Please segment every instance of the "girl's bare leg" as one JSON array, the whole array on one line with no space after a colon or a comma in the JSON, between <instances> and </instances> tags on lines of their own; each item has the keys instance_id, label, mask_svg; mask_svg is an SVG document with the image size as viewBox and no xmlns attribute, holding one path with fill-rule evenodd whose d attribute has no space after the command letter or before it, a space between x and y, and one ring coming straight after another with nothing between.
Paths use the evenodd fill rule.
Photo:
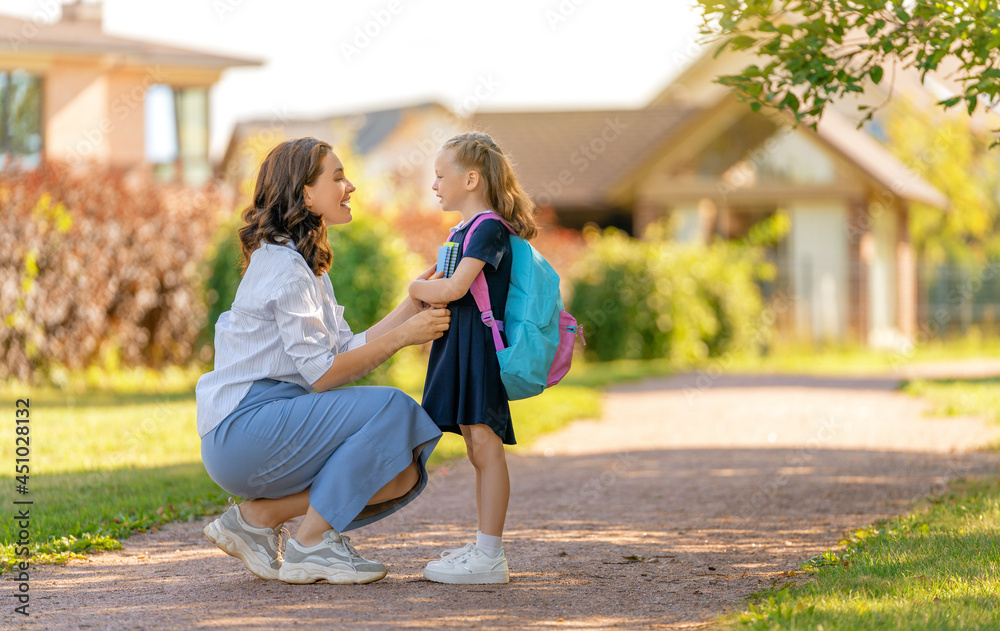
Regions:
<instances>
[{"instance_id":1,"label":"girl's bare leg","mask_svg":"<svg viewBox=\"0 0 1000 631\"><path fill-rule=\"evenodd\" d=\"M490 427L479 424L475 425L461 426L461 430L467 441L472 443L473 464L477 473L477 488L481 488L481 509L479 523L479 531L486 535L502 536L510 492L509 476L502 441Z\"/></svg>"},{"instance_id":2,"label":"girl's bare leg","mask_svg":"<svg viewBox=\"0 0 1000 631\"><path fill-rule=\"evenodd\" d=\"M482 524L482 476L479 469L475 464L475 455L473 443L470 435L466 435L463 430L463 437L466 443L467 455L475 470L475 490L477 514L477 526Z\"/></svg>"}]
</instances>

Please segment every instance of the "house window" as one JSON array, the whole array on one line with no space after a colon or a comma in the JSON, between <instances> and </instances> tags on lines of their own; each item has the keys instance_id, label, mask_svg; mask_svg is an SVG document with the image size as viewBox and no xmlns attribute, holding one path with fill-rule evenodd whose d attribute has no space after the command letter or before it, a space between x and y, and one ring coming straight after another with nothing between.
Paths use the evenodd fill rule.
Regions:
<instances>
[{"instance_id":1,"label":"house window","mask_svg":"<svg viewBox=\"0 0 1000 631\"><path fill-rule=\"evenodd\" d=\"M154 85L148 89L145 102L146 158L154 167L154 171L159 179L167 181L180 181L192 185L201 185L211 177L211 169L209 160L208 89L204 87L176 87L165 85Z\"/></svg>"},{"instance_id":2,"label":"house window","mask_svg":"<svg viewBox=\"0 0 1000 631\"><path fill-rule=\"evenodd\" d=\"M42 156L41 97L41 77L20 71L0 72L0 168L17 163L32 169L39 164Z\"/></svg>"}]
</instances>

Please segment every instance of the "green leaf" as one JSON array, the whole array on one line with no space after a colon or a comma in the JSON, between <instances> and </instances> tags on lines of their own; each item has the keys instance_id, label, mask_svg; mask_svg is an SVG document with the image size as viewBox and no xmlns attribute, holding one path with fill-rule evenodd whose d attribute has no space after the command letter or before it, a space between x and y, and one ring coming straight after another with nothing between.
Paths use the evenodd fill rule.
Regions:
<instances>
[{"instance_id":1,"label":"green leaf","mask_svg":"<svg viewBox=\"0 0 1000 631\"><path fill-rule=\"evenodd\" d=\"M758 112L761 110L761 106L762 106L760 102L755 101L750 103L750 107L753 112Z\"/></svg>"},{"instance_id":2,"label":"green leaf","mask_svg":"<svg viewBox=\"0 0 1000 631\"><path fill-rule=\"evenodd\" d=\"M747 49L755 45L757 41L756 38L744 35L740 35L729 40L729 46L735 51Z\"/></svg>"},{"instance_id":3,"label":"green leaf","mask_svg":"<svg viewBox=\"0 0 1000 631\"><path fill-rule=\"evenodd\" d=\"M869 72L869 75L875 84L879 84L883 76L883 70L881 66L876 65L871 68Z\"/></svg>"},{"instance_id":4,"label":"green leaf","mask_svg":"<svg viewBox=\"0 0 1000 631\"><path fill-rule=\"evenodd\" d=\"M782 105L788 108L794 112L798 113L800 102L797 96L789 91L786 95L782 101Z\"/></svg>"}]
</instances>

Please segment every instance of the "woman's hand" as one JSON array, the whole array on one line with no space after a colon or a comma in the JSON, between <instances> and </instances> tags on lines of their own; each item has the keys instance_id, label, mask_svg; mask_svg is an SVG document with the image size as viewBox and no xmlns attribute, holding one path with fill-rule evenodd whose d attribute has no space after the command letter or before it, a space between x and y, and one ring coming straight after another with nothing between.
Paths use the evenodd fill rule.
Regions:
<instances>
[{"instance_id":1,"label":"woman's hand","mask_svg":"<svg viewBox=\"0 0 1000 631\"><path fill-rule=\"evenodd\" d=\"M419 345L440 338L450 325L450 310L442 308L431 308L414 315L399 327L405 345Z\"/></svg>"}]
</instances>

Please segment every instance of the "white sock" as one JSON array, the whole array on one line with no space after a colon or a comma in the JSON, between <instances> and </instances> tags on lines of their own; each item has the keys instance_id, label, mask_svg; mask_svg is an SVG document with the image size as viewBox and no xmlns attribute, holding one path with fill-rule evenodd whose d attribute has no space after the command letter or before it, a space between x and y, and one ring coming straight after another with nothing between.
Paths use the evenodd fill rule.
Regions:
<instances>
[{"instance_id":1,"label":"white sock","mask_svg":"<svg viewBox=\"0 0 1000 631\"><path fill-rule=\"evenodd\" d=\"M499 555L502 545L502 536L493 536L485 534L481 532L477 532L476 539L476 546L485 554L490 557L496 557Z\"/></svg>"}]
</instances>

